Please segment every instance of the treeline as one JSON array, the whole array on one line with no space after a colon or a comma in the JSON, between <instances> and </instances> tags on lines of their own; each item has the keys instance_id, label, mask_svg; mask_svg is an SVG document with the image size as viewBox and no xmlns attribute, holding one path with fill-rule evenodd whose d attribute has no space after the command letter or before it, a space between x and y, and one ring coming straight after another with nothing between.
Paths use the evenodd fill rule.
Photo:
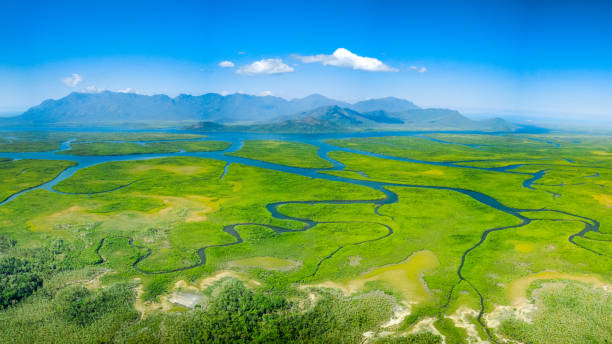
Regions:
<instances>
[{"instance_id":1,"label":"treeline","mask_svg":"<svg viewBox=\"0 0 612 344\"><path fill-rule=\"evenodd\" d=\"M45 279L60 271L72 269L83 266L76 261L73 247L62 239L55 239L48 246L38 249L18 249L16 241L5 236L0 236L0 281L0 309L13 305L33 294L36 290L42 286Z\"/></svg>"},{"instance_id":2,"label":"treeline","mask_svg":"<svg viewBox=\"0 0 612 344\"><path fill-rule=\"evenodd\" d=\"M375 330L392 316L396 300L383 292L373 292L348 297L332 291L319 290L316 294L316 301L309 305L304 304L304 298L288 298L286 291L280 294L269 288L251 290L235 279L224 280L209 288L207 302L201 307L185 312L157 312L142 320L134 307L135 298L134 283L117 283L111 286L92 290L83 286L83 281L91 281L103 271L99 268L87 267L78 261L78 253L69 243L56 239L47 246L36 250L19 249L14 241L0 235L0 342L23 343L323 343L362 343L365 332ZM379 343L440 343L440 337L427 333L385 338Z\"/></svg>"},{"instance_id":3,"label":"treeline","mask_svg":"<svg viewBox=\"0 0 612 344\"><path fill-rule=\"evenodd\" d=\"M256 290L250 290L239 281L229 280L220 287L218 292L204 309L197 309L181 315L171 314L160 314L148 318L118 336L118 342L131 343L154 343L158 342L171 343L361 343L365 332L374 330L383 322L389 319L394 302L391 297L380 292L375 292L357 296L347 297L331 292L317 292L319 298L313 306L307 309L300 309L295 301ZM441 343L441 338L430 333L423 333L400 337L385 338L379 343Z\"/></svg>"},{"instance_id":4,"label":"treeline","mask_svg":"<svg viewBox=\"0 0 612 344\"><path fill-rule=\"evenodd\" d=\"M34 293L42 285L43 281L42 277L36 273L32 263L30 261L12 257L0 259L0 309L13 305Z\"/></svg>"}]
</instances>

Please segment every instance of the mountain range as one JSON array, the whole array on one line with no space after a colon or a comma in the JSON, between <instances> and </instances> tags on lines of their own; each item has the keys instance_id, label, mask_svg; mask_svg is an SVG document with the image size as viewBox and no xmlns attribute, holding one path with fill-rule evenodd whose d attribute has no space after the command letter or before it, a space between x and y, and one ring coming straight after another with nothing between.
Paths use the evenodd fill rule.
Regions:
<instances>
[{"instance_id":1,"label":"mountain range","mask_svg":"<svg viewBox=\"0 0 612 344\"><path fill-rule=\"evenodd\" d=\"M205 132L264 132L287 133L320 133L349 132L374 130L383 131L426 131L430 130L461 131L471 130L475 131L508 132L518 130L518 126L499 118L480 121L474 121L462 116L458 111L443 109L415 109L397 112L389 112L382 110L361 113L348 108L333 105L320 107L312 110L296 114L289 119L282 119L266 123L245 125L235 124L221 124L217 122L205 121L189 127L190 130Z\"/></svg>"},{"instance_id":2,"label":"mountain range","mask_svg":"<svg viewBox=\"0 0 612 344\"><path fill-rule=\"evenodd\" d=\"M72 93L58 100L46 100L16 117L0 119L0 125L31 125L36 126L66 124L77 125L90 125L98 123L177 122L199 122L188 128L199 130L230 131L309 132L307 133L371 130L454 130L512 131L518 127L501 119L473 121L453 110L443 109L423 109L408 100L390 97L361 101L353 104L328 98L318 94L290 100L272 96L258 96L243 94L223 95L212 93L196 96L182 94L174 98L164 95L146 95L105 91L98 93Z\"/></svg>"}]
</instances>

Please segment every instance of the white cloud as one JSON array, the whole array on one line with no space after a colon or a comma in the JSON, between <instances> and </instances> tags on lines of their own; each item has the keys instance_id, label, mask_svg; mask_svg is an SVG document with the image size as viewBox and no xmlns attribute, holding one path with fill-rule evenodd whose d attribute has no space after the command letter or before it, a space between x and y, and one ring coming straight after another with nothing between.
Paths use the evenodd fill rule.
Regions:
<instances>
[{"instance_id":1,"label":"white cloud","mask_svg":"<svg viewBox=\"0 0 612 344\"><path fill-rule=\"evenodd\" d=\"M81 75L76 73L74 73L70 76L66 77L60 79L60 81L69 87L76 87L83 79Z\"/></svg>"},{"instance_id":2,"label":"white cloud","mask_svg":"<svg viewBox=\"0 0 612 344\"><path fill-rule=\"evenodd\" d=\"M257 61L253 62L252 64L243 66L236 71L236 73L241 74L247 75L266 74L275 74L291 72L295 70L286 64L279 58L275 58L273 59L264 59Z\"/></svg>"},{"instance_id":3,"label":"white cloud","mask_svg":"<svg viewBox=\"0 0 612 344\"><path fill-rule=\"evenodd\" d=\"M420 73L424 73L427 72L428 69L426 67L422 66L420 67L412 65L412 66L409 67L410 70L412 70L416 71Z\"/></svg>"},{"instance_id":4,"label":"white cloud","mask_svg":"<svg viewBox=\"0 0 612 344\"><path fill-rule=\"evenodd\" d=\"M242 55L247 54L243 51L238 51L237 53L238 55Z\"/></svg>"},{"instance_id":5,"label":"white cloud","mask_svg":"<svg viewBox=\"0 0 612 344\"><path fill-rule=\"evenodd\" d=\"M90 85L86 87L85 86L84 91L88 93L101 93L109 90L104 88L100 88L93 85ZM123 93L130 93L139 94L141 93L137 92L132 88L128 87L123 89L111 90L112 92Z\"/></svg>"},{"instance_id":6,"label":"white cloud","mask_svg":"<svg viewBox=\"0 0 612 344\"><path fill-rule=\"evenodd\" d=\"M318 54L319 55L303 56L295 55L295 57L305 63L313 63L320 62L325 66L329 65L333 66L351 68L355 70L359 70L381 72L396 72L399 70L385 64L381 61L375 58L359 56L344 48L337 48L332 55Z\"/></svg>"},{"instance_id":7,"label":"white cloud","mask_svg":"<svg viewBox=\"0 0 612 344\"><path fill-rule=\"evenodd\" d=\"M273 92L271 91L263 91L258 94L261 96L272 96L273 94Z\"/></svg>"},{"instance_id":8,"label":"white cloud","mask_svg":"<svg viewBox=\"0 0 612 344\"><path fill-rule=\"evenodd\" d=\"M97 86L90 85L85 88L85 91L88 93L100 93L104 91L105 91L105 89L96 87Z\"/></svg>"},{"instance_id":9,"label":"white cloud","mask_svg":"<svg viewBox=\"0 0 612 344\"><path fill-rule=\"evenodd\" d=\"M218 66L224 68L231 68L235 66L233 62L229 61L223 61L218 64Z\"/></svg>"}]
</instances>

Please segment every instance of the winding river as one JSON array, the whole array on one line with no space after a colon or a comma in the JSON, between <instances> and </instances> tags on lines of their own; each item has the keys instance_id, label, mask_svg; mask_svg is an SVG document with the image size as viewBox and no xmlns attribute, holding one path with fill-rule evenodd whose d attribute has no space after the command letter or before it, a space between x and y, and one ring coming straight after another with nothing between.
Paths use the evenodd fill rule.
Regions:
<instances>
[{"instance_id":1,"label":"winding river","mask_svg":"<svg viewBox=\"0 0 612 344\"><path fill-rule=\"evenodd\" d=\"M231 142L231 146L223 151L191 153L184 152L157 154L146 154L111 156L76 156L57 153L70 148L71 141L64 142L58 151L25 153L0 153L0 157L16 159L42 159L75 161L76 165L66 169L49 182L14 194L0 202L0 206L10 202L24 193L37 189L44 189L56 193L54 186L73 175L81 169L107 162L149 159L167 157L198 157L215 159L227 162L220 178L223 178L232 164L236 163L313 178L361 185L382 192L385 196L379 199L361 200L333 200L313 201L305 200L270 203L265 207L273 218L297 221L303 224L300 229L292 229L260 223L238 223L225 225L223 231L234 237L233 242L203 247L196 251L200 261L193 265L167 271L151 271L140 268L139 264L152 254L152 249L136 245L132 238L117 236L113 238L124 238L133 246L148 251L132 264L135 269L146 274L163 274L186 270L206 264L206 249L241 244L243 240L236 228L242 226L254 225L268 228L278 234L308 230L322 223L356 223L351 221L323 222L289 216L278 211L278 207L285 204L376 204L375 213L380 216L386 216L379 213L380 207L398 202L398 195L386 187L400 187L447 190L460 193L492 208L516 217L521 222L517 225L490 228L484 231L479 240L462 254L460 264L457 270L457 282L450 290L446 304L442 306L441 311L449 304L457 285L467 283L480 298L481 306L478 321L491 338L489 331L482 319L485 307L485 299L478 289L463 275L463 270L469 255L487 240L488 236L497 231L526 226L533 221L573 221L583 223L585 227L579 232L571 235L568 239L572 244L598 255L605 256L604 254L582 246L575 242L576 237L592 240L584 236L589 232L599 232L599 224L596 220L558 210L544 209L519 209L506 206L491 196L472 190L450 187L381 182L336 176L319 171L344 170L345 166L340 162L329 157L328 153L332 151L342 151L380 158L423 164L463 168L524 175L523 187L535 190L534 186L546 173L547 169L532 173L512 171L529 163L513 164L492 168L468 166L458 162L447 162L425 161L384 155L331 145L324 142L327 138L340 138L394 136L419 136L425 133L369 132L370 133L322 135L313 136L240 133L213 133L200 140L218 140ZM291 141L315 145L319 148L318 155L331 163L333 167L326 169L312 169L287 166L233 156L225 154L241 149L244 141L253 139L267 139ZM386 233L378 237L348 244L352 246L383 239L393 234L393 228L381 222L360 222L383 227ZM543 211L557 213L566 217L558 219L541 219L525 216L526 212L536 214ZM340 246L333 252L319 261L314 271L304 278L315 276L320 266L346 246ZM105 260L100 251L108 237L101 240L96 250L101 264ZM104 192L110 192L129 186L137 181L132 182ZM451 144L455 143L435 139L438 143ZM475 149L481 149L476 145L465 145ZM598 173L587 177L599 177ZM366 177L361 171L354 171ZM542 161L533 164L543 165ZM169 131L175 133L180 131Z\"/></svg>"}]
</instances>

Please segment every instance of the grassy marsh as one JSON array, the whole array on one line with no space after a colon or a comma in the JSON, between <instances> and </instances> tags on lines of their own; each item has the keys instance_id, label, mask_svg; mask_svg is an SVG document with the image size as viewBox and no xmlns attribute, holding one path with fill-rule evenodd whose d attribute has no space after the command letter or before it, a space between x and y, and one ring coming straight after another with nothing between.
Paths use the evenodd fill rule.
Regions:
<instances>
[{"instance_id":1,"label":"grassy marsh","mask_svg":"<svg viewBox=\"0 0 612 344\"><path fill-rule=\"evenodd\" d=\"M282 141L266 140L247 140L239 151L230 154L236 156L278 164L306 168L328 168L334 166L328 161L317 156L318 147L308 144Z\"/></svg>"},{"instance_id":2,"label":"grassy marsh","mask_svg":"<svg viewBox=\"0 0 612 344\"><path fill-rule=\"evenodd\" d=\"M329 342L339 338L348 343L362 342L368 332L367 342L440 342L436 332L445 336L446 343L506 339L528 342L604 342L609 339L609 308L612 261L612 192L609 138L569 136L429 134L439 142L422 137L368 138L327 141L337 145L383 154L435 161L481 160L461 164L496 169L492 170L401 161L337 151L328 154L346 166L345 170L321 170L318 178L207 158L179 157L107 162L81 169L49 190L38 189L23 194L0 207L0 259L15 257L32 261L32 266L54 266L58 268L36 271L45 281L38 291L0 312L0 341L33 342L47 341L79 342L87 332L89 342L129 342L184 341L190 335L201 339L228 338L237 330L230 328L214 333L207 330L228 323L222 302L237 300L263 315L247 325L249 333L290 342ZM174 134L84 134L72 148L84 154L136 154L137 149L186 149L226 148L229 144L215 141L170 141L142 144L102 140L176 140ZM316 146L295 142L253 140L233 155L294 167L324 169L333 165L318 155ZM49 181L74 162L55 160L0 160L1 198ZM100 306L91 322L76 317L67 303L71 294ZM477 191L517 210L501 211L452 188ZM376 182L398 197L396 202L385 202L385 192L349 182L356 180ZM201 301L193 309L173 302L180 293L194 293ZM52 134L42 146L49 147L74 134ZM523 183L539 171L545 171L527 188ZM325 180L330 175L345 177L339 181ZM204 265L199 251L206 246ZM425 330L427 334L407 334Z\"/></svg>"}]
</instances>

